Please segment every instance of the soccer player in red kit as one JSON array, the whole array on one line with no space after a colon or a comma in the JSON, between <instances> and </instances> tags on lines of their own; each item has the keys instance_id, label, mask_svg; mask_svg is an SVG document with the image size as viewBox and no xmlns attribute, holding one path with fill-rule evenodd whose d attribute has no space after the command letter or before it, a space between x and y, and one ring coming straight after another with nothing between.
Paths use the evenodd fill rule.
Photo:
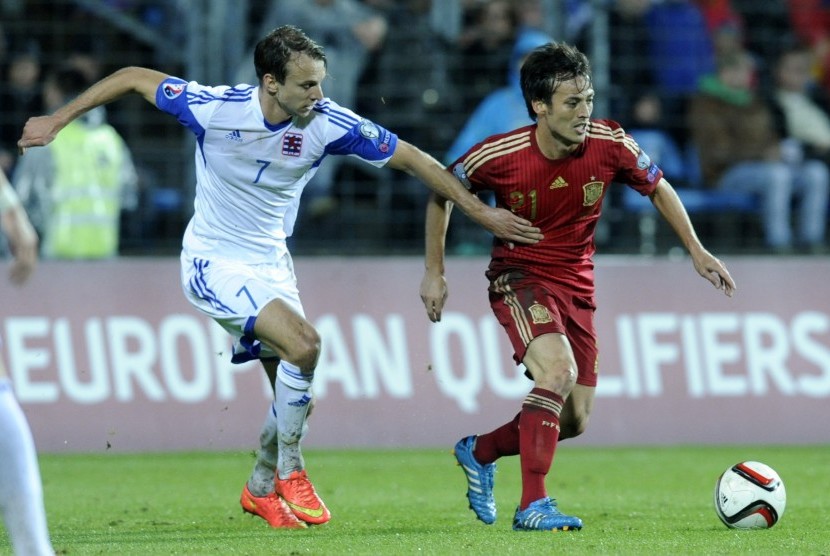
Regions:
<instances>
[{"instance_id":1,"label":"soccer player in red kit","mask_svg":"<svg viewBox=\"0 0 830 556\"><path fill-rule=\"evenodd\" d=\"M521 68L521 85L528 111L535 124L484 139L449 167L472 192L493 191L498 206L509 208L541 229L545 239L533 245L511 245L495 238L488 270L490 305L513 345L515 362L523 364L534 384L514 419L486 434L465 437L455 445L455 455L467 478L469 505L480 520L490 525L497 518L492 486L497 458L519 454L522 479L522 497L513 519L514 530L579 530L583 520L562 513L546 491L545 480L551 466L558 440L574 437L585 431L594 401L598 364L598 349L594 321L594 232L608 188L625 183L648 197L682 240L697 272L730 297L736 286L724 265L702 246L680 200L660 170L615 121L591 119L594 95L589 62L583 53L564 43L551 43L533 50ZM433 194L427 209L426 242L426 268L420 291L429 319L438 322L448 294L444 273L444 244L452 203Z\"/></svg>"}]
</instances>

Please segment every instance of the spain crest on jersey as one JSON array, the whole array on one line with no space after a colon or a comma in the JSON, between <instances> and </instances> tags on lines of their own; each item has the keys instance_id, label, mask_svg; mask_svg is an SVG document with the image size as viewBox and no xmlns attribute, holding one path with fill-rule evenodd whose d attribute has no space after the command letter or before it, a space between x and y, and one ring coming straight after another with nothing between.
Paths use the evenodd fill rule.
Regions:
<instances>
[{"instance_id":1,"label":"spain crest on jersey","mask_svg":"<svg viewBox=\"0 0 830 556\"><path fill-rule=\"evenodd\" d=\"M601 198L603 191L603 182L599 181L592 181L594 182L589 182L583 185L583 191L584 195L583 202L583 206L592 206Z\"/></svg>"}]
</instances>

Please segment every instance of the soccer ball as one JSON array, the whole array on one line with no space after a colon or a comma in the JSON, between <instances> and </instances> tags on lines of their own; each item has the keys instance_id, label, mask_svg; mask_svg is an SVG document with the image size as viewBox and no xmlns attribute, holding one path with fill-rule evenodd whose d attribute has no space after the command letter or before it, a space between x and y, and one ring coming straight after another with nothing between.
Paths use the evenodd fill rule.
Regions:
<instances>
[{"instance_id":1,"label":"soccer ball","mask_svg":"<svg viewBox=\"0 0 830 556\"><path fill-rule=\"evenodd\" d=\"M754 461L745 461L732 466L724 471L716 482L714 493L714 503L717 515L727 527L739 529L766 529L776 524L783 515L786 504L786 493L784 485L777 472L765 464Z\"/></svg>"}]
</instances>

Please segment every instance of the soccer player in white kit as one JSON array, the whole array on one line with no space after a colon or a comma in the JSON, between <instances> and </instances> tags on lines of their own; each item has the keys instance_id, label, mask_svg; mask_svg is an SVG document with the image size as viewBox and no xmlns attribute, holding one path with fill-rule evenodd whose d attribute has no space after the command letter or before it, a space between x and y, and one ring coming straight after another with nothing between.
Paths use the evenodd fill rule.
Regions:
<instances>
[{"instance_id":1,"label":"soccer player in white kit","mask_svg":"<svg viewBox=\"0 0 830 556\"><path fill-rule=\"evenodd\" d=\"M52 115L29 119L18 144L20 149L47 144L69 122L90 109L136 92L160 109L177 117L197 138L195 161L197 183L194 214L185 232L182 253L182 283L186 297L196 308L212 317L234 337L233 362L260 359L274 389L274 397L261 430L259 455L241 496L242 509L265 519L273 527L300 528L329 521L330 513L308 479L300 447L312 398L311 386L320 351L320 337L304 314L286 241L293 229L302 190L328 155L351 155L377 167L386 166L410 173L453 202L472 219L507 242L534 243L541 239L538 228L507 211L490 207L473 196L432 157L378 125L323 96L322 83L327 71L325 52L296 27L282 26L269 33L255 47L254 62L259 82L257 86L246 85L210 87L172 77L148 68L125 67L100 81Z\"/></svg>"}]
</instances>

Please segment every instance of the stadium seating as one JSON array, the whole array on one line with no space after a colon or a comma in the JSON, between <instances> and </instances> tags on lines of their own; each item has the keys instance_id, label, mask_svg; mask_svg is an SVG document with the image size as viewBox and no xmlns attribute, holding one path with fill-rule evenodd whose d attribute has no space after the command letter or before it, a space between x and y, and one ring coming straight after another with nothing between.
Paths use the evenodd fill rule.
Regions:
<instances>
[{"instance_id":1,"label":"stadium seating","mask_svg":"<svg viewBox=\"0 0 830 556\"><path fill-rule=\"evenodd\" d=\"M740 243L741 225L744 221L757 215L759 210L758 199L752 194L729 191L710 190L693 187L677 187L676 191L693 221L698 225L698 221L712 224L722 243ZM642 196L631 188L625 186L622 198L622 205L626 212L636 215L638 220L639 251L644 254L656 254L658 250L658 236L660 216L648 198Z\"/></svg>"}]
</instances>

